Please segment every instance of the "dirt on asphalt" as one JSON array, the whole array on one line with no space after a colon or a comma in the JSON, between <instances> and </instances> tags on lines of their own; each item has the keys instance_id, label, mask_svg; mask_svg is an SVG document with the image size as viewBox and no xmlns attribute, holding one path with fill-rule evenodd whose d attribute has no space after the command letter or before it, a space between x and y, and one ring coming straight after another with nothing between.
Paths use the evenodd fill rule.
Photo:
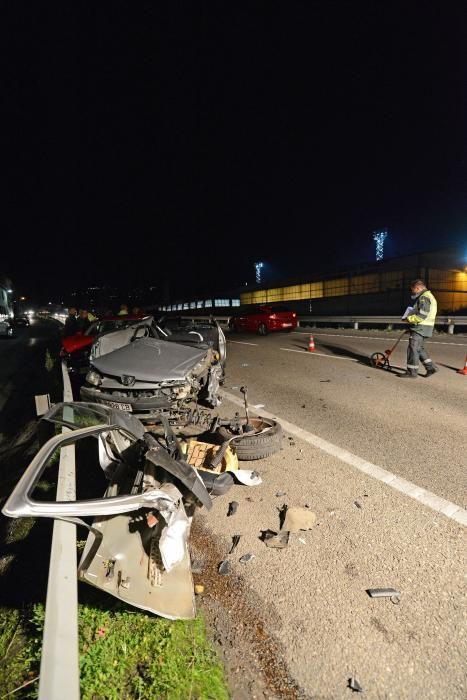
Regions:
<instances>
[{"instance_id":1,"label":"dirt on asphalt","mask_svg":"<svg viewBox=\"0 0 467 700\"><path fill-rule=\"evenodd\" d=\"M265 619L269 630L280 625L280 620L271 607L267 609L263 602L248 587L244 579L236 574L220 575L218 569L220 562L226 558L227 552L204 527L203 516L198 515L193 522L190 543L192 558L200 563L201 573L193 573L195 584L204 585L204 593L196 598L214 634L214 640L225 666L232 700L249 700L257 698L304 700L309 697L291 676L284 661L284 655L280 644L266 628Z\"/></svg>"}]
</instances>

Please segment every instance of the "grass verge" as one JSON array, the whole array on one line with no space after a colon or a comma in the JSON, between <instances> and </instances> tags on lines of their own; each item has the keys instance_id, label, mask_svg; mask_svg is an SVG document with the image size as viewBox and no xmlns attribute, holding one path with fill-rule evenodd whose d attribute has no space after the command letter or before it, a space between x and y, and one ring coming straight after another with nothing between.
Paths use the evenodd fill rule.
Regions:
<instances>
[{"instance_id":1,"label":"grass verge","mask_svg":"<svg viewBox=\"0 0 467 700\"><path fill-rule=\"evenodd\" d=\"M204 619L200 615L193 621L169 621L132 610L118 603L117 609L107 610L83 604L79 612L81 700L173 700L202 699L225 700L229 698L222 665L208 637ZM10 697L26 699L37 697L40 660L44 614L44 606L38 604L27 612L0 607L0 699Z\"/></svg>"}]
</instances>

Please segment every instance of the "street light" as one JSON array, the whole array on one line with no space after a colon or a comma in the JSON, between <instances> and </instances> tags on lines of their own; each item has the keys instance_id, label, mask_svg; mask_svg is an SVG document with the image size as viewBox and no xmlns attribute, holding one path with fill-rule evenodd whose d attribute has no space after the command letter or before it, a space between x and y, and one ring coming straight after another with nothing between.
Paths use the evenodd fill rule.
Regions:
<instances>
[{"instance_id":1,"label":"street light","mask_svg":"<svg viewBox=\"0 0 467 700\"><path fill-rule=\"evenodd\" d=\"M256 283L259 284L261 283L261 271L264 266L264 262L256 262L255 265L255 269Z\"/></svg>"}]
</instances>

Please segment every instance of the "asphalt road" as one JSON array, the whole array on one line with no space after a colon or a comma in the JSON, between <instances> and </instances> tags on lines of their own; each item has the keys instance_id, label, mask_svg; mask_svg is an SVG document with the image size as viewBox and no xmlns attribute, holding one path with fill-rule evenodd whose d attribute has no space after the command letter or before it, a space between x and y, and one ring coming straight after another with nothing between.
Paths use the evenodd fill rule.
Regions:
<instances>
[{"instance_id":1,"label":"asphalt road","mask_svg":"<svg viewBox=\"0 0 467 700\"><path fill-rule=\"evenodd\" d=\"M53 392L56 388L56 374L53 369L46 367L46 353L47 349L52 357L57 357L60 341L59 326L53 322L37 320L33 319L29 328L19 327L15 339L0 338L0 444L5 443L19 432L26 423L35 418L35 395Z\"/></svg>"},{"instance_id":2,"label":"asphalt road","mask_svg":"<svg viewBox=\"0 0 467 700\"><path fill-rule=\"evenodd\" d=\"M316 330L317 353L306 353L309 333L267 336L239 335L230 337L225 400L219 413L227 416L238 409L240 385L248 385L250 403L288 423L282 450L269 459L253 463L264 481L257 489L235 486L228 499L239 501L238 514L227 518L225 499L217 499L212 512L205 517L204 525L228 555L232 535L241 534L240 544L231 560L234 574L239 574L261 608L267 631L280 641L289 670L307 697L331 699L349 697L348 678L356 676L367 698L464 698L466 694L466 567L465 528L449 514L465 517L467 448L467 378L456 374L467 353L467 336L437 336L429 347L441 371L433 377L402 381L398 376L405 366L405 344L394 355L394 372L370 369L367 358L373 351L386 349L395 334ZM268 549L259 537L262 530L279 528L278 508L282 506L309 506L318 516L313 530L292 536L288 548L281 550ZM366 588L393 587L401 592L399 606L386 599L369 599ZM448 517L436 511L437 497L449 500ZM403 479L411 482L410 497L393 487ZM245 552L256 555L247 565L238 561ZM422 502L426 489L432 495L431 506ZM375 479L361 470L374 466Z\"/></svg>"}]
</instances>

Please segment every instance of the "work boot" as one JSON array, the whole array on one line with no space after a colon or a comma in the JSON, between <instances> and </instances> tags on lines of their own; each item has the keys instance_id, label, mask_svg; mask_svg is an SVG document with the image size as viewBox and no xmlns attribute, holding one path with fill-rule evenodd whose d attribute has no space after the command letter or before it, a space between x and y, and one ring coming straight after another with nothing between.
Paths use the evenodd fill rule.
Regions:
<instances>
[{"instance_id":1,"label":"work boot","mask_svg":"<svg viewBox=\"0 0 467 700\"><path fill-rule=\"evenodd\" d=\"M404 373L406 374L400 375L400 378L415 379L419 376L418 375L417 373L408 372Z\"/></svg>"},{"instance_id":2,"label":"work boot","mask_svg":"<svg viewBox=\"0 0 467 700\"><path fill-rule=\"evenodd\" d=\"M431 367L427 367L426 369L426 373L425 377L428 377L433 375L434 374L439 371L437 367L433 365Z\"/></svg>"}]
</instances>

